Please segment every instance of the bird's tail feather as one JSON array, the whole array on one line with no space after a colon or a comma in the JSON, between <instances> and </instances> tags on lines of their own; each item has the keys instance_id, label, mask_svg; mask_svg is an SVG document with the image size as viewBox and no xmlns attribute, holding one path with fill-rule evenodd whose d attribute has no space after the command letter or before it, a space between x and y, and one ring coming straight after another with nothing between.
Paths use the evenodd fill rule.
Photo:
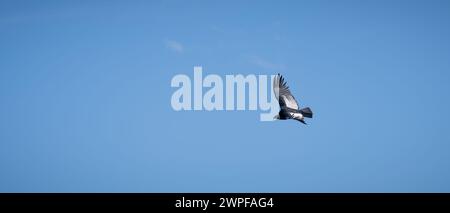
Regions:
<instances>
[{"instance_id":1,"label":"bird's tail feather","mask_svg":"<svg viewBox=\"0 0 450 213\"><path fill-rule=\"evenodd\" d=\"M313 113L309 107L307 107L300 110L300 111L304 117L311 118L313 117Z\"/></svg>"}]
</instances>

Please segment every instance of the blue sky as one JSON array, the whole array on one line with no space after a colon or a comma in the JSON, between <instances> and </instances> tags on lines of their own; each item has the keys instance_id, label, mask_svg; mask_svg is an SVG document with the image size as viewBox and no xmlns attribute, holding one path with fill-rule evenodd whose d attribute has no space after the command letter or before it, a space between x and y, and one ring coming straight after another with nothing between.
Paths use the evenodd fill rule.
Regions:
<instances>
[{"instance_id":1,"label":"blue sky","mask_svg":"<svg viewBox=\"0 0 450 213\"><path fill-rule=\"evenodd\" d=\"M450 116L450 3L445 1L168 1L2 1L0 6L0 192L450 192L450 131L448 123ZM259 75L283 73L300 104L310 106L316 114L307 127L296 121L259 122L259 111L173 111L169 101L175 88L170 87L171 78L179 73L193 77L193 66L202 66L204 75L251 74Z\"/></svg>"}]
</instances>

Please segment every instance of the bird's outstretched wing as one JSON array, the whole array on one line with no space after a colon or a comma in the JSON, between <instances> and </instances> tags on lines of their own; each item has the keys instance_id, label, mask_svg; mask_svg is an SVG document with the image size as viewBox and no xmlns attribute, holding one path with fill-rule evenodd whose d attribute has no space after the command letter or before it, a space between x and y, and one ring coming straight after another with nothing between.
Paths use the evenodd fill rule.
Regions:
<instances>
[{"instance_id":1,"label":"bird's outstretched wing","mask_svg":"<svg viewBox=\"0 0 450 213\"><path fill-rule=\"evenodd\" d=\"M279 103L280 107L287 107L293 109L299 109L299 105L292 94L291 93L287 84L284 80L283 75L282 77L279 73L274 79L273 85L273 89L276 97Z\"/></svg>"}]
</instances>

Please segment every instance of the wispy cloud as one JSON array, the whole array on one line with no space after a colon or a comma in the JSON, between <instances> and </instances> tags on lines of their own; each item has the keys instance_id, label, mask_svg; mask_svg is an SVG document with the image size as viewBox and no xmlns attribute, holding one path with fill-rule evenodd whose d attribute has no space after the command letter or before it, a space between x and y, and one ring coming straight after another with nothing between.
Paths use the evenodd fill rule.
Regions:
<instances>
[{"instance_id":1,"label":"wispy cloud","mask_svg":"<svg viewBox=\"0 0 450 213\"><path fill-rule=\"evenodd\" d=\"M281 70L285 69L285 65L281 64L273 63L271 62L256 56L252 56L250 60L252 61L250 62L257 66L264 69L273 70Z\"/></svg>"},{"instance_id":2,"label":"wispy cloud","mask_svg":"<svg viewBox=\"0 0 450 213\"><path fill-rule=\"evenodd\" d=\"M169 40L167 39L163 42L165 42L166 47L173 51L178 53L182 53L184 50L184 48L182 44L181 43L174 40Z\"/></svg>"}]
</instances>

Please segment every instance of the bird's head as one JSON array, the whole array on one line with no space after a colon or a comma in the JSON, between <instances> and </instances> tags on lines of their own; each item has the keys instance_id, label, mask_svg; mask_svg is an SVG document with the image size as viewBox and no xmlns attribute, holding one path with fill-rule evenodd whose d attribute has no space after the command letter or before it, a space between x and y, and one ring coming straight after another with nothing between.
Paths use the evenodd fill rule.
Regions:
<instances>
[{"instance_id":1,"label":"bird's head","mask_svg":"<svg viewBox=\"0 0 450 213\"><path fill-rule=\"evenodd\" d=\"M274 116L273 119L274 120L279 120L280 118L279 114L278 114Z\"/></svg>"}]
</instances>

